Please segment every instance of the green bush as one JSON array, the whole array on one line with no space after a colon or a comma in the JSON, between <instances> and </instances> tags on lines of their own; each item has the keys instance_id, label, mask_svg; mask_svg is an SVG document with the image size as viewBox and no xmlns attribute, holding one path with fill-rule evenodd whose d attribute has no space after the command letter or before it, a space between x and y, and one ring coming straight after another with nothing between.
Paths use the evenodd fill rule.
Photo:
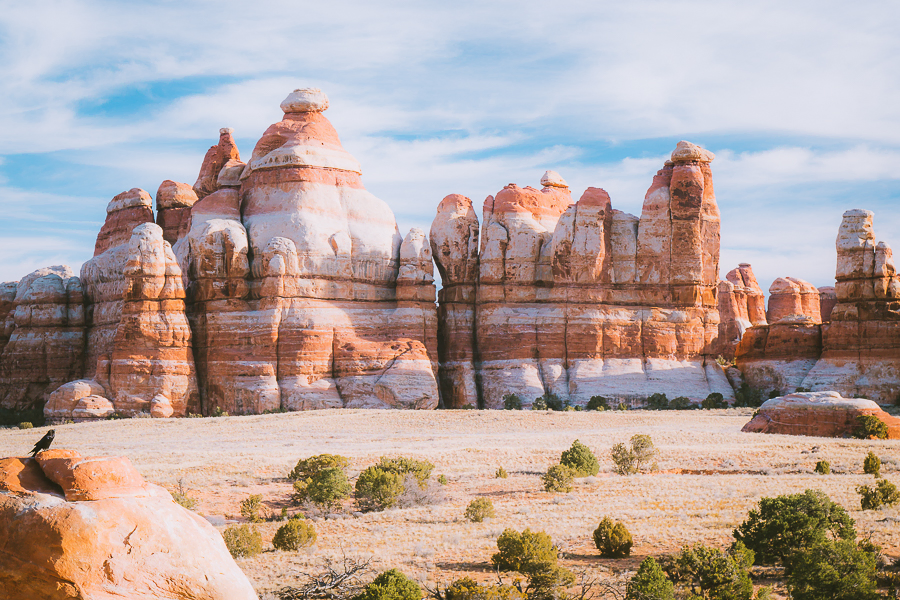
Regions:
<instances>
[{"instance_id":1,"label":"green bush","mask_svg":"<svg viewBox=\"0 0 900 600\"><path fill-rule=\"evenodd\" d=\"M19 430L31 429L35 426L30 422L19 422L17 426Z\"/></svg>"},{"instance_id":2,"label":"green bush","mask_svg":"<svg viewBox=\"0 0 900 600\"><path fill-rule=\"evenodd\" d=\"M876 509L884 505L888 506L892 506L900 502L900 492L894 484L884 479L878 479L875 486L860 485L855 489L861 498L861 506L862 510L871 510Z\"/></svg>"},{"instance_id":3,"label":"green bush","mask_svg":"<svg viewBox=\"0 0 900 600\"><path fill-rule=\"evenodd\" d=\"M617 406L616 410L621 411L628 411L628 406L623 402L621 400Z\"/></svg>"},{"instance_id":4,"label":"green bush","mask_svg":"<svg viewBox=\"0 0 900 600\"><path fill-rule=\"evenodd\" d=\"M415 582L397 569L391 569L380 574L369 584L365 587L362 593L354 597L353 600L421 600L423 593L421 587Z\"/></svg>"},{"instance_id":5,"label":"green bush","mask_svg":"<svg viewBox=\"0 0 900 600\"><path fill-rule=\"evenodd\" d=\"M521 532L506 528L497 539L498 552L491 556L491 564L501 571L513 571L528 575L550 570L558 565L558 551L549 535L541 531L533 532L527 528Z\"/></svg>"},{"instance_id":6,"label":"green bush","mask_svg":"<svg viewBox=\"0 0 900 600\"><path fill-rule=\"evenodd\" d=\"M444 592L444 600L525 600L525 596L517 589L513 586L504 584L492 585L482 585L468 577L455 580Z\"/></svg>"},{"instance_id":7,"label":"green bush","mask_svg":"<svg viewBox=\"0 0 900 600\"><path fill-rule=\"evenodd\" d=\"M669 407L669 402L665 393L654 393L647 399L646 408L650 410L667 410Z\"/></svg>"},{"instance_id":8,"label":"green bush","mask_svg":"<svg viewBox=\"0 0 900 600\"><path fill-rule=\"evenodd\" d=\"M324 468L307 479L293 482L294 490L293 500L298 503L310 501L320 507L325 508L337 506L345 498L350 495L351 486L344 470L337 467Z\"/></svg>"},{"instance_id":9,"label":"green bush","mask_svg":"<svg viewBox=\"0 0 900 600\"><path fill-rule=\"evenodd\" d=\"M584 477L596 475L599 471L599 464L595 456L588 447L576 439L568 450L563 451L560 459L560 463L573 469L576 473L578 477Z\"/></svg>"},{"instance_id":10,"label":"green bush","mask_svg":"<svg viewBox=\"0 0 900 600\"><path fill-rule=\"evenodd\" d=\"M602 411L609 410L610 408L607 397L602 396L592 396L589 400L585 408L586 410L591 411Z\"/></svg>"},{"instance_id":11,"label":"green bush","mask_svg":"<svg viewBox=\"0 0 900 600\"><path fill-rule=\"evenodd\" d=\"M752 599L753 587L749 575L749 569L754 561L754 554L741 543L737 542L727 552L698 543L692 546L685 547L663 568L668 570L668 574L673 581L684 584L692 596L703 598L707 600L748 600Z\"/></svg>"},{"instance_id":12,"label":"green bush","mask_svg":"<svg viewBox=\"0 0 900 600\"><path fill-rule=\"evenodd\" d=\"M762 393L759 389L752 388L745 382L743 382L735 393L735 398L734 407L760 407L764 401Z\"/></svg>"},{"instance_id":13,"label":"green bush","mask_svg":"<svg viewBox=\"0 0 900 600\"><path fill-rule=\"evenodd\" d=\"M171 493L171 495L174 501L181 506L189 510L194 510L199 502L196 499L175 491Z\"/></svg>"},{"instance_id":14,"label":"green bush","mask_svg":"<svg viewBox=\"0 0 900 600\"><path fill-rule=\"evenodd\" d=\"M625 600L674 600L674 585L667 577L656 561L651 557L647 557L641 564L637 573L627 582Z\"/></svg>"},{"instance_id":15,"label":"green bush","mask_svg":"<svg viewBox=\"0 0 900 600\"><path fill-rule=\"evenodd\" d=\"M222 533L223 539L229 552L234 558L255 556L261 552L263 548L261 535L253 525L247 524L228 528Z\"/></svg>"},{"instance_id":16,"label":"green bush","mask_svg":"<svg viewBox=\"0 0 900 600\"><path fill-rule=\"evenodd\" d=\"M465 511L464 515L467 520L478 523L482 522L486 519L492 519L496 517L495 509L491 500L487 498L481 497L475 499L470 502Z\"/></svg>"},{"instance_id":17,"label":"green bush","mask_svg":"<svg viewBox=\"0 0 900 600\"><path fill-rule=\"evenodd\" d=\"M546 393L535 399L532 405L532 410L542 410L561 411L565 409L562 401L556 394Z\"/></svg>"},{"instance_id":18,"label":"green bush","mask_svg":"<svg viewBox=\"0 0 900 600\"><path fill-rule=\"evenodd\" d=\"M699 408L689 398L683 396L674 398L669 404L669 410L691 410Z\"/></svg>"},{"instance_id":19,"label":"green bush","mask_svg":"<svg viewBox=\"0 0 900 600\"><path fill-rule=\"evenodd\" d=\"M240 514L249 521L253 523L258 523L264 521L260 514L262 496L257 494L258 495L252 495L241 501L240 510Z\"/></svg>"},{"instance_id":20,"label":"green bush","mask_svg":"<svg viewBox=\"0 0 900 600\"><path fill-rule=\"evenodd\" d=\"M311 478L321 471L331 468L346 469L349 465L349 459L343 456L328 454L320 454L299 461L295 467L288 476L288 479L292 481L299 481L306 480Z\"/></svg>"},{"instance_id":21,"label":"green bush","mask_svg":"<svg viewBox=\"0 0 900 600\"><path fill-rule=\"evenodd\" d=\"M870 450L864 459L863 466L863 470L865 474L870 474L877 478L880 478L881 459Z\"/></svg>"},{"instance_id":22,"label":"green bush","mask_svg":"<svg viewBox=\"0 0 900 600\"><path fill-rule=\"evenodd\" d=\"M288 551L296 551L302 548L311 546L316 542L317 536L315 529L312 523L302 518L291 518L283 525L278 529L272 541L274 547L279 550Z\"/></svg>"},{"instance_id":23,"label":"green bush","mask_svg":"<svg viewBox=\"0 0 900 600\"><path fill-rule=\"evenodd\" d=\"M398 474L402 477L408 474L414 476L420 487L424 488L426 483L435 467L431 462L424 460L419 460L400 456L402 457L381 457L379 461L375 466L380 469L386 472Z\"/></svg>"},{"instance_id":24,"label":"green bush","mask_svg":"<svg viewBox=\"0 0 900 600\"><path fill-rule=\"evenodd\" d=\"M404 476L400 474L386 471L375 466L370 466L362 472L356 482L354 494L358 508L363 511L383 510L395 506L404 490L403 480Z\"/></svg>"},{"instance_id":25,"label":"green bush","mask_svg":"<svg viewBox=\"0 0 900 600\"><path fill-rule=\"evenodd\" d=\"M815 470L816 473L824 475L827 475L831 473L830 462L823 460L821 460L816 463Z\"/></svg>"},{"instance_id":26,"label":"green bush","mask_svg":"<svg viewBox=\"0 0 900 600\"><path fill-rule=\"evenodd\" d=\"M628 475L637 473L649 466L651 470L655 469L655 463L648 465L658 453L649 435L638 434L633 436L630 441L630 447L623 443L616 444L611 450L611 457L615 465L614 471L621 475Z\"/></svg>"},{"instance_id":27,"label":"green bush","mask_svg":"<svg viewBox=\"0 0 900 600\"><path fill-rule=\"evenodd\" d=\"M868 439L872 438L881 439L886 439L888 434L888 429L886 424L877 417L872 415L861 415L857 417L857 426L854 432L854 437L862 439Z\"/></svg>"},{"instance_id":28,"label":"green bush","mask_svg":"<svg viewBox=\"0 0 900 600\"><path fill-rule=\"evenodd\" d=\"M515 394L507 394L503 396L504 410L522 410L522 398Z\"/></svg>"},{"instance_id":29,"label":"green bush","mask_svg":"<svg viewBox=\"0 0 900 600\"><path fill-rule=\"evenodd\" d=\"M545 491L550 492L568 492L572 490L572 484L577 473L570 467L561 464L557 464L550 467L547 472L542 476L542 480Z\"/></svg>"},{"instance_id":30,"label":"green bush","mask_svg":"<svg viewBox=\"0 0 900 600\"><path fill-rule=\"evenodd\" d=\"M873 554L859 549L853 541L841 539L837 540L821 540L807 548L799 548L793 562L793 568L788 578L787 584L792 600L873 600L883 597L876 591L876 559Z\"/></svg>"},{"instance_id":31,"label":"green bush","mask_svg":"<svg viewBox=\"0 0 900 600\"><path fill-rule=\"evenodd\" d=\"M608 517L604 517L599 524L597 528L593 533L594 542L602 557L609 558L620 558L629 556L633 543L632 536L623 523L613 521Z\"/></svg>"},{"instance_id":32,"label":"green bush","mask_svg":"<svg viewBox=\"0 0 900 600\"><path fill-rule=\"evenodd\" d=\"M508 474L506 470L501 466L496 470L495 474L495 478L500 478L504 479L508 478Z\"/></svg>"},{"instance_id":33,"label":"green bush","mask_svg":"<svg viewBox=\"0 0 900 600\"><path fill-rule=\"evenodd\" d=\"M531 410L536 411L541 410L539 411L548 410L546 402L542 397L538 397L540 398L535 399L532 405Z\"/></svg>"},{"instance_id":34,"label":"green bush","mask_svg":"<svg viewBox=\"0 0 900 600\"><path fill-rule=\"evenodd\" d=\"M448 480L445 474L441 474L438 478L437 480L439 484L444 485L448 485Z\"/></svg>"},{"instance_id":35,"label":"green bush","mask_svg":"<svg viewBox=\"0 0 900 600\"><path fill-rule=\"evenodd\" d=\"M704 409L721 409L728 408L728 405L721 393L711 393L702 401L701 406Z\"/></svg>"},{"instance_id":36,"label":"green bush","mask_svg":"<svg viewBox=\"0 0 900 600\"><path fill-rule=\"evenodd\" d=\"M756 564L772 564L780 560L788 573L791 568L792 557L801 550L828 539L855 540L856 534L853 521L844 509L819 490L807 490L802 493L761 499L757 508L751 510L747 518L734 532L735 539L754 552Z\"/></svg>"}]
</instances>

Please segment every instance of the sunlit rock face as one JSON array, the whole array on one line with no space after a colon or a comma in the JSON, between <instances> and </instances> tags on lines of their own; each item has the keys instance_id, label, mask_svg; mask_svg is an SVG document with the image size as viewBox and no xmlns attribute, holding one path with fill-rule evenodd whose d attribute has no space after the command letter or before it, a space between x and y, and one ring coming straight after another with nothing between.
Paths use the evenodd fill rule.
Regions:
<instances>
[{"instance_id":1,"label":"sunlit rock face","mask_svg":"<svg viewBox=\"0 0 900 600\"><path fill-rule=\"evenodd\" d=\"M718 283L718 308L720 316L719 331L721 352L724 358L732 361L737 346L746 331L753 326L766 325L765 297L754 275L750 263L741 263L739 267L728 272L724 281Z\"/></svg>"},{"instance_id":2,"label":"sunlit rock face","mask_svg":"<svg viewBox=\"0 0 900 600\"><path fill-rule=\"evenodd\" d=\"M844 213L836 242L837 250L836 286L817 289L802 280L783 278L775 281L770 289L769 312L771 325L750 329L744 336L736 352L736 362L749 384L760 389L790 392L800 387L816 391L833 390L846 397L861 396L882 402L894 402L900 394L900 282L894 266L890 247L884 242L876 242L873 231L873 212L865 210L851 210Z\"/></svg>"},{"instance_id":3,"label":"sunlit rock face","mask_svg":"<svg viewBox=\"0 0 900 600\"><path fill-rule=\"evenodd\" d=\"M542 179L542 189L510 185L485 200L479 245L477 217L468 198L452 195L441 201L431 232L433 252L444 286L440 294L441 387L447 406L474 405L475 398L486 408L502 408L504 394L517 394L528 403L548 392L574 404L584 404L594 395L639 399L658 392L700 400L715 391L733 399L733 392L715 358L719 354L717 294L719 245L719 218L709 165L713 154L682 141L647 192L641 219L614 209L606 191L589 187L575 203L563 178L550 171Z\"/></svg>"}]
</instances>

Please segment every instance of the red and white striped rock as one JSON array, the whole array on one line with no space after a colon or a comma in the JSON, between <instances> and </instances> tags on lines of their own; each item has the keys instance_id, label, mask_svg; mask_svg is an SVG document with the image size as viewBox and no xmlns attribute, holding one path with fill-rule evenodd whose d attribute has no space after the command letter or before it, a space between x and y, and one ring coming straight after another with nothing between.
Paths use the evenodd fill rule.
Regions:
<instances>
[{"instance_id":1,"label":"red and white striped rock","mask_svg":"<svg viewBox=\"0 0 900 600\"><path fill-rule=\"evenodd\" d=\"M198 178L193 187L198 198L202 198L216 191L220 188L219 180L220 174L229 161L240 161L240 154L232 135L234 131L230 128L221 128L220 132L219 143L208 150L202 164Z\"/></svg>"},{"instance_id":2,"label":"red and white striped rock","mask_svg":"<svg viewBox=\"0 0 900 600\"><path fill-rule=\"evenodd\" d=\"M162 228L164 239L173 245L189 231L190 225L190 209L198 199L196 193L190 185L169 180L165 180L160 186L156 195L156 207L157 211L156 224Z\"/></svg>"},{"instance_id":3,"label":"red and white striped rock","mask_svg":"<svg viewBox=\"0 0 900 600\"><path fill-rule=\"evenodd\" d=\"M890 416L871 400L842 398L839 393L831 391L795 393L769 400L762 405L754 418L743 427L742 431L753 433L767 433L827 437L851 437L858 426L857 418L864 415L875 416L888 425L888 439L900 439L900 419Z\"/></svg>"},{"instance_id":4,"label":"red and white striped rock","mask_svg":"<svg viewBox=\"0 0 900 600\"><path fill-rule=\"evenodd\" d=\"M811 323L822 323L820 308L820 294L816 287L805 281L791 277L777 278L769 288L769 299L767 317L768 323L775 323L786 319L799 320L804 319Z\"/></svg>"}]
</instances>

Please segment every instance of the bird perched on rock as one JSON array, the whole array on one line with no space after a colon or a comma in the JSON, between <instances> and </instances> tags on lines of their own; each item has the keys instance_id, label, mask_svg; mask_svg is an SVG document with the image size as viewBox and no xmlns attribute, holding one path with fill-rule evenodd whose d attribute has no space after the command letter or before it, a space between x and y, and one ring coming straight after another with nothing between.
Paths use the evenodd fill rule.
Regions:
<instances>
[{"instance_id":1,"label":"bird perched on rock","mask_svg":"<svg viewBox=\"0 0 900 600\"><path fill-rule=\"evenodd\" d=\"M40 451L48 449L52 443L54 439L55 434L55 430L51 429L37 442L31 452L31 456L34 457Z\"/></svg>"}]
</instances>

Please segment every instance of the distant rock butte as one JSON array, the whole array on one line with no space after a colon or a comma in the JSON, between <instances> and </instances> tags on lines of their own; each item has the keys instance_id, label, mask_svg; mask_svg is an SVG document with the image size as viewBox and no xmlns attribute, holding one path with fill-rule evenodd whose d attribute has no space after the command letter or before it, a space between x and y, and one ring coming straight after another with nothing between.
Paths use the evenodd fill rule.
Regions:
<instances>
[{"instance_id":1,"label":"distant rock butte","mask_svg":"<svg viewBox=\"0 0 900 600\"><path fill-rule=\"evenodd\" d=\"M743 427L742 431L754 433L769 433L829 437L850 437L858 425L857 417L867 415L876 416L888 426L888 439L900 439L900 419L890 416L882 410L877 403L866 399L850 399L842 397L838 392L802 392L771 399L764 403L752 420Z\"/></svg>"},{"instance_id":2,"label":"distant rock butte","mask_svg":"<svg viewBox=\"0 0 900 600\"><path fill-rule=\"evenodd\" d=\"M480 219L471 199L452 193L440 202L429 233L415 227L403 238L388 205L364 189L359 162L345 150L324 112L330 101L320 89L298 89L282 101L283 119L267 128L245 163L228 127L206 154L194 185L164 180L153 197L137 187L112 198L92 256L76 276L65 266L44 268L0 287L0 408L21 411L42 407L50 422L96 420L114 415L167 417L224 412L240 414L327 408L501 408L505 394L517 394L527 405L545 393L580 406L596 395L639 400L657 392L699 401L715 391L730 400L741 379L734 367L725 372L716 357L734 360L750 386L787 393L800 386L892 401L900 392L900 285L887 244L875 243L869 211L847 211L839 234L836 286L817 289L801 279L779 278L769 287L769 306L749 264L741 264L719 281L720 225L711 172L712 152L682 140L648 187L640 217L614 209L608 192L591 186L575 201L566 180L554 170L543 173L540 189L510 184L483 202ZM436 305L435 264L443 284Z\"/></svg>"},{"instance_id":3,"label":"distant rock butte","mask_svg":"<svg viewBox=\"0 0 900 600\"><path fill-rule=\"evenodd\" d=\"M5 557L0 563L0 600L95 598L133 598L183 600L255 600L257 595L230 555L219 533L204 519L176 504L166 490L146 482L124 457L82 457L77 453L63 448L40 452L35 458L0 458L0 516L0 552Z\"/></svg>"}]
</instances>

